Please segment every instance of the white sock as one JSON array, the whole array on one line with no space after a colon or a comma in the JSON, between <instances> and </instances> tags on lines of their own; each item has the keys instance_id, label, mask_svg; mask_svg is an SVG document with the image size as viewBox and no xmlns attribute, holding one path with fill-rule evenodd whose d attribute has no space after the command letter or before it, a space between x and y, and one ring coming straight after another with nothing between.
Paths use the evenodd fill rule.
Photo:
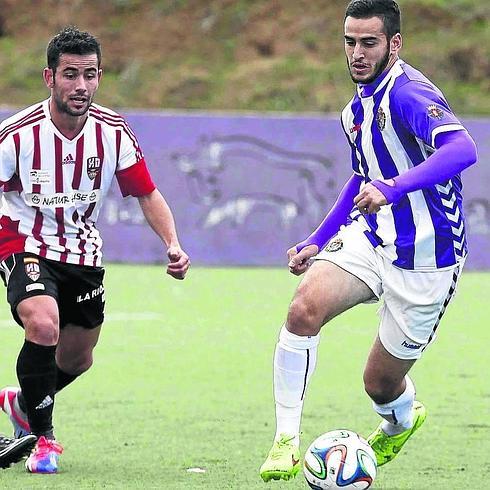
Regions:
<instances>
[{"instance_id":1,"label":"white sock","mask_svg":"<svg viewBox=\"0 0 490 490\"><path fill-rule=\"evenodd\" d=\"M406 383L406 389L398 398L391 402L384 404L377 404L373 402L373 408L381 417L385 419L382 423L382 430L388 435L396 435L412 427L413 425L413 405L415 398L415 388L413 382L407 374L405 377Z\"/></svg>"},{"instance_id":2,"label":"white sock","mask_svg":"<svg viewBox=\"0 0 490 490\"><path fill-rule=\"evenodd\" d=\"M276 440L283 432L295 436L294 443L299 446L299 437L301 417L304 397L308 383L316 365L317 352L320 336L299 336L290 332L283 326L280 333L274 356L274 393L276 405Z\"/></svg>"}]
</instances>

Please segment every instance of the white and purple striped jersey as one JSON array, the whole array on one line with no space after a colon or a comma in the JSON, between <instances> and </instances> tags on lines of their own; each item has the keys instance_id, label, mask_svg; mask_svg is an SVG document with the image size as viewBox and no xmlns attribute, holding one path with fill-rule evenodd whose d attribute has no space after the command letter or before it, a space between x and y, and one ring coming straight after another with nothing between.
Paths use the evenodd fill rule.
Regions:
<instances>
[{"instance_id":1,"label":"white and purple striped jersey","mask_svg":"<svg viewBox=\"0 0 490 490\"><path fill-rule=\"evenodd\" d=\"M1 194L0 217L0 261L14 253L26 251L56 261L82 265L100 266L102 240L95 225L103 200L116 174L123 195L143 195L152 191L154 186L147 171L143 155L135 136L123 118L115 112L95 104L91 105L83 128L79 134L71 140L65 137L50 120L49 99L23 110L0 123L0 186Z\"/></svg>"},{"instance_id":2,"label":"white and purple striped jersey","mask_svg":"<svg viewBox=\"0 0 490 490\"><path fill-rule=\"evenodd\" d=\"M401 60L397 60L390 70L372 84L364 86L358 84L357 93L342 112L342 125L351 148L353 170L367 183L376 179L391 179L426 160L435 149L435 138L440 133L465 129L452 112L441 91L421 73ZM410 270L431 270L454 266L466 255L467 249L462 201L462 182L459 174L449 180L408 194L395 204L385 205L377 214L361 215L356 207L351 213L350 220L357 220L366 227L365 234L374 246L390 259L395 266Z\"/></svg>"}]
</instances>

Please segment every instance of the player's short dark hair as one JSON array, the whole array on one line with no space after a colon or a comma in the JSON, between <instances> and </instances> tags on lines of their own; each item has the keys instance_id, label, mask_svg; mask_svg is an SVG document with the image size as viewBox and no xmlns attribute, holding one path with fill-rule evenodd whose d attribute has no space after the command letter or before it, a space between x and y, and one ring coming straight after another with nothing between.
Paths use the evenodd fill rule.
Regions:
<instances>
[{"instance_id":1,"label":"player's short dark hair","mask_svg":"<svg viewBox=\"0 0 490 490\"><path fill-rule=\"evenodd\" d=\"M346 9L345 18L350 17L361 19L373 17L378 17L382 20L384 28L384 32L389 40L396 34L401 32L401 14L398 4L393 0L351 0Z\"/></svg>"},{"instance_id":2,"label":"player's short dark hair","mask_svg":"<svg viewBox=\"0 0 490 490\"><path fill-rule=\"evenodd\" d=\"M52 38L47 47L47 61L48 67L55 71L59 63L60 56L63 54L76 54L78 55L97 54L98 64L100 68L101 58L101 50L99 41L94 36L87 32L81 31L76 26L67 26L60 31L57 35Z\"/></svg>"}]
</instances>

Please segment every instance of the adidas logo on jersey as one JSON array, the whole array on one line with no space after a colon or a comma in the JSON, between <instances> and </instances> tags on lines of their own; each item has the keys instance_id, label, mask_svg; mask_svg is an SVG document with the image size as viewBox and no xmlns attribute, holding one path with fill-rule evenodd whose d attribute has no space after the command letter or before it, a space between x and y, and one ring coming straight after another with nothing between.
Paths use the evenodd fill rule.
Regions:
<instances>
[{"instance_id":1,"label":"adidas logo on jersey","mask_svg":"<svg viewBox=\"0 0 490 490\"><path fill-rule=\"evenodd\" d=\"M45 408L52 404L53 404L53 400L48 394L44 399L39 405L35 407L36 410L40 410Z\"/></svg>"},{"instance_id":2,"label":"adidas logo on jersey","mask_svg":"<svg viewBox=\"0 0 490 490\"><path fill-rule=\"evenodd\" d=\"M62 163L63 165L70 164L75 164L75 160L73 158L72 154L70 153L63 159Z\"/></svg>"}]
</instances>

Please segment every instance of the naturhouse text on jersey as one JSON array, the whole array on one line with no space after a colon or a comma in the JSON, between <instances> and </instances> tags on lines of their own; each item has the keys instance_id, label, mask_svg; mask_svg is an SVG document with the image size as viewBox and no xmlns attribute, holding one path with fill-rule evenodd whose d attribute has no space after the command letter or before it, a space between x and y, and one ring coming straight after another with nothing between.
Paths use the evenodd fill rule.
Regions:
<instances>
[{"instance_id":1,"label":"naturhouse text on jersey","mask_svg":"<svg viewBox=\"0 0 490 490\"><path fill-rule=\"evenodd\" d=\"M99 201L100 197L100 189L88 191L76 191L65 193L44 194L32 193L26 193L25 196L26 203L31 206L43 208L41 207L64 207L62 208L73 206L79 204L90 204Z\"/></svg>"}]
</instances>

